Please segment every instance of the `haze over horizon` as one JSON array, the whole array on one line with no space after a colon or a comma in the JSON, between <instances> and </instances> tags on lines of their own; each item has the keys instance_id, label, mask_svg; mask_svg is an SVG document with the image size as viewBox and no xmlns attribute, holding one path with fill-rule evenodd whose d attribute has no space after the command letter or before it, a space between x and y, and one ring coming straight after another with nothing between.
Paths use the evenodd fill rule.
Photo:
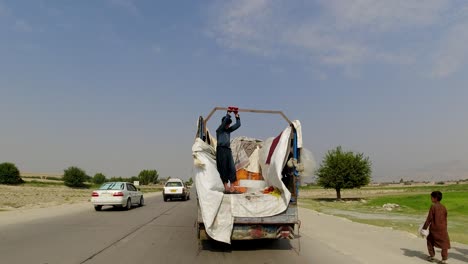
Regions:
<instances>
[{"instance_id":1,"label":"haze over horizon","mask_svg":"<svg viewBox=\"0 0 468 264\"><path fill-rule=\"evenodd\" d=\"M344 149L365 153L373 163L373 181L386 181L403 179L433 180L468 179L468 88L468 2L460 0L399 0L389 1L367 0L326 0L298 1L264 0L163 2L146 0L54 1L26 1L0 0L0 162L14 162L22 172L59 174L68 166L79 166L91 175L100 171L108 176L133 176L143 169L157 169L161 177L173 176L188 179L191 175L192 161L191 152L198 115L207 115L213 107L233 105L243 108L282 110L289 118L301 120L305 147L312 151L318 164L327 151L341 145ZM232 135L263 139L278 135L287 125L280 117L241 113L242 127ZM223 113L218 112L208 125L213 132Z\"/></svg>"}]
</instances>

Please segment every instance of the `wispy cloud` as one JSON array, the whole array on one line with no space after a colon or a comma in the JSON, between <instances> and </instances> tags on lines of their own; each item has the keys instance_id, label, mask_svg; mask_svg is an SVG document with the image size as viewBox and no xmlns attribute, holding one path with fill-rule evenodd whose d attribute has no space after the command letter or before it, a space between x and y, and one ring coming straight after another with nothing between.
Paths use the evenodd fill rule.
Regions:
<instances>
[{"instance_id":1,"label":"wispy cloud","mask_svg":"<svg viewBox=\"0 0 468 264\"><path fill-rule=\"evenodd\" d=\"M17 19L13 27L14 29L15 30L19 32L24 32L29 33L27 32L32 32L33 30L32 26L26 21L21 19Z\"/></svg>"},{"instance_id":2,"label":"wispy cloud","mask_svg":"<svg viewBox=\"0 0 468 264\"><path fill-rule=\"evenodd\" d=\"M160 46L156 44L155 44L151 46L151 51L153 54L157 54L161 53L162 50Z\"/></svg>"},{"instance_id":3,"label":"wispy cloud","mask_svg":"<svg viewBox=\"0 0 468 264\"><path fill-rule=\"evenodd\" d=\"M6 16L10 14L11 10L4 4L0 1L0 17Z\"/></svg>"},{"instance_id":4,"label":"wispy cloud","mask_svg":"<svg viewBox=\"0 0 468 264\"><path fill-rule=\"evenodd\" d=\"M20 18L13 13L12 9L11 9L0 0L0 18L4 17L5 19L4 24L8 25L9 29L19 32L31 32L34 30L33 29L32 25L25 20Z\"/></svg>"},{"instance_id":5,"label":"wispy cloud","mask_svg":"<svg viewBox=\"0 0 468 264\"><path fill-rule=\"evenodd\" d=\"M320 3L328 17L336 21L336 26L342 29L353 29L385 32L395 30L428 26L433 24L440 19L444 11L449 7L449 0L427 0L423 1L413 0L394 0L390 1L374 0L319 0Z\"/></svg>"},{"instance_id":6,"label":"wispy cloud","mask_svg":"<svg viewBox=\"0 0 468 264\"><path fill-rule=\"evenodd\" d=\"M213 38L224 47L264 56L288 56L307 60L326 67L332 66L342 68L345 74L357 66L373 63L400 65L413 64L428 56L421 51L421 47L411 43L419 43L419 36L432 32L436 33L446 30L443 25L452 24L452 28L439 35L443 39L424 44L425 51L440 54L437 59L441 61L436 71L439 76L446 76L458 70L468 59L468 51L455 41L457 35L468 39L467 25L462 20L463 12L458 12L459 16L453 16L454 12L464 6L468 6L467 2L440 0L394 0L390 1L372 0L326 0L304 1L266 0L236 0L216 5L211 29ZM433 42L439 42L440 53L436 50ZM452 61L452 56L458 57Z\"/></svg>"},{"instance_id":7,"label":"wispy cloud","mask_svg":"<svg viewBox=\"0 0 468 264\"><path fill-rule=\"evenodd\" d=\"M60 9L56 7L50 5L44 1L40 1L40 8L44 11L45 11L48 16L55 17L59 17L57 16L63 15L63 11Z\"/></svg>"},{"instance_id":8,"label":"wispy cloud","mask_svg":"<svg viewBox=\"0 0 468 264\"><path fill-rule=\"evenodd\" d=\"M434 68L432 74L435 77L440 78L444 78L449 76L468 64L468 50L467 46L468 40L468 16L463 22L452 24L444 34L438 44L434 59ZM464 10L468 11L468 8Z\"/></svg>"},{"instance_id":9,"label":"wispy cloud","mask_svg":"<svg viewBox=\"0 0 468 264\"><path fill-rule=\"evenodd\" d=\"M271 37L272 32L269 31L273 25L271 24L274 20L273 15L273 7L270 1L266 0L240 0L228 3L224 6L220 6L220 16L215 18L214 35L217 41L221 44L234 49L240 49L259 54L264 55L270 54L270 47L267 43Z\"/></svg>"},{"instance_id":10,"label":"wispy cloud","mask_svg":"<svg viewBox=\"0 0 468 264\"><path fill-rule=\"evenodd\" d=\"M132 15L136 17L142 16L134 0L107 0L111 5L124 9Z\"/></svg>"}]
</instances>

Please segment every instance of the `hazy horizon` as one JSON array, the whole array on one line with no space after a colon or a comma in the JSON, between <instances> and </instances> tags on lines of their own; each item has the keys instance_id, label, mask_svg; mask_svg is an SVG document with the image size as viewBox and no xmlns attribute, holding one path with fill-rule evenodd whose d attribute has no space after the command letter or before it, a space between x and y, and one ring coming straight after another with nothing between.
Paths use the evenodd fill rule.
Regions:
<instances>
[{"instance_id":1,"label":"hazy horizon","mask_svg":"<svg viewBox=\"0 0 468 264\"><path fill-rule=\"evenodd\" d=\"M213 107L233 105L243 108L282 110L290 119L302 121L304 146L312 151L318 164L327 151L338 146L369 156L373 164L374 181L389 181L403 179L468 179L468 129L467 48L464 40L468 40L468 2L441 0L416 1L412 0L379 1L341 0L289 1L271 0L163 2L144 0L60 1L22 1L0 0L0 162L14 162L22 172L61 174L68 166L78 166L91 175L101 172L108 176L134 176L144 169L157 169L161 177L191 178L192 162L191 152L198 115L207 115ZM232 135L263 139L278 135L287 125L280 117L241 113L242 127ZM223 113L217 113L208 126L213 132Z\"/></svg>"}]
</instances>

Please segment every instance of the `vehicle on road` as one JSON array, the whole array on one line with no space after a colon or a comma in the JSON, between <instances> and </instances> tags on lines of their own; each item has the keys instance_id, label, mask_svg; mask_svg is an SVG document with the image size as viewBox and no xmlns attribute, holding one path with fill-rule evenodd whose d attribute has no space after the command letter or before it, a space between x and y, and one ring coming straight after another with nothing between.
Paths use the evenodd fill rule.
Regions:
<instances>
[{"instance_id":1,"label":"vehicle on road","mask_svg":"<svg viewBox=\"0 0 468 264\"><path fill-rule=\"evenodd\" d=\"M91 203L93 204L96 211L101 211L103 206L110 206L123 208L129 211L133 205L142 206L144 205L144 200L143 193L131 183L125 182L106 182L100 186L98 190L94 190L92 193Z\"/></svg>"},{"instance_id":2,"label":"vehicle on road","mask_svg":"<svg viewBox=\"0 0 468 264\"><path fill-rule=\"evenodd\" d=\"M163 194L163 198L165 202L169 200L176 199L181 199L185 201L190 199L190 188L187 186L185 184L181 179L173 178L174 179L169 179L166 183L164 187Z\"/></svg>"},{"instance_id":3,"label":"vehicle on road","mask_svg":"<svg viewBox=\"0 0 468 264\"><path fill-rule=\"evenodd\" d=\"M246 137L241 137L240 144L232 147L236 166L246 160L245 167L253 165L262 167L254 173L249 172L249 178L240 178L242 169L237 168L237 182L242 194L225 194L221 197L222 188L217 192L219 177L216 166L216 162L213 158L216 142L209 132L206 126L208 121L217 110L229 111L229 108L215 107L206 118L199 117L196 139L191 151L194 151L194 178L196 178L198 203L197 234L200 241L213 239L227 243L231 240L276 239L293 239L297 237L300 221L298 216L297 201L299 193L300 177L300 168L303 164L302 157L302 147L297 142L302 140L302 131L299 121L291 121L280 111L257 110L251 109L238 109L237 112L243 112L267 114L279 114L287 121L288 127L277 137L270 141L252 140ZM266 161L260 162L259 155L252 155L244 159L249 148L243 148L242 142L248 143L251 151L256 147L263 150ZM233 217L233 223L227 221L221 222L216 220ZM229 238L221 235L224 229L232 228L230 232L225 232ZM269 186L265 189L260 189L256 186Z\"/></svg>"}]
</instances>

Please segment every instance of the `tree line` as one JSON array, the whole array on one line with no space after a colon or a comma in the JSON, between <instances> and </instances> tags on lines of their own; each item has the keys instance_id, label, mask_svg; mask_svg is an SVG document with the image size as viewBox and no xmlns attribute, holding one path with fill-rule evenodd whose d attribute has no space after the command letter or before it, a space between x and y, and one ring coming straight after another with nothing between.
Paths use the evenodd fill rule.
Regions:
<instances>
[{"instance_id":1,"label":"tree line","mask_svg":"<svg viewBox=\"0 0 468 264\"><path fill-rule=\"evenodd\" d=\"M139 172L138 176L134 176L126 178L124 177L114 177L108 178L102 173L97 173L93 176L89 176L83 169L75 166L72 166L64 170L63 179L65 185L69 187L85 187L87 183L101 184L105 182L114 181L130 182L139 181L140 185L147 185L159 183L159 174L156 170L146 169ZM21 177L18 169L15 164L8 162L0 163L0 184L12 184L12 185L25 183Z\"/></svg>"},{"instance_id":2,"label":"tree line","mask_svg":"<svg viewBox=\"0 0 468 264\"><path fill-rule=\"evenodd\" d=\"M327 152L320 166L315 172L317 179L317 184L327 189L335 189L336 193L337 199L341 199L341 190L357 188L368 185L370 182L372 172L370 159L362 153L355 153L351 151L344 151L340 145L334 149ZM87 175L85 171L77 167L72 166L64 170L63 180L65 185L71 187L84 187L86 182L91 182L95 184L101 184L107 181L121 181L130 182L139 181L141 185L147 185L159 183L159 173L155 170L143 170L136 176L128 178L117 177L107 178L103 173L97 173L92 177ZM13 163L2 163L0 166L0 184L18 184L23 183L19 171ZM190 186L193 182L191 177L187 183Z\"/></svg>"}]
</instances>

